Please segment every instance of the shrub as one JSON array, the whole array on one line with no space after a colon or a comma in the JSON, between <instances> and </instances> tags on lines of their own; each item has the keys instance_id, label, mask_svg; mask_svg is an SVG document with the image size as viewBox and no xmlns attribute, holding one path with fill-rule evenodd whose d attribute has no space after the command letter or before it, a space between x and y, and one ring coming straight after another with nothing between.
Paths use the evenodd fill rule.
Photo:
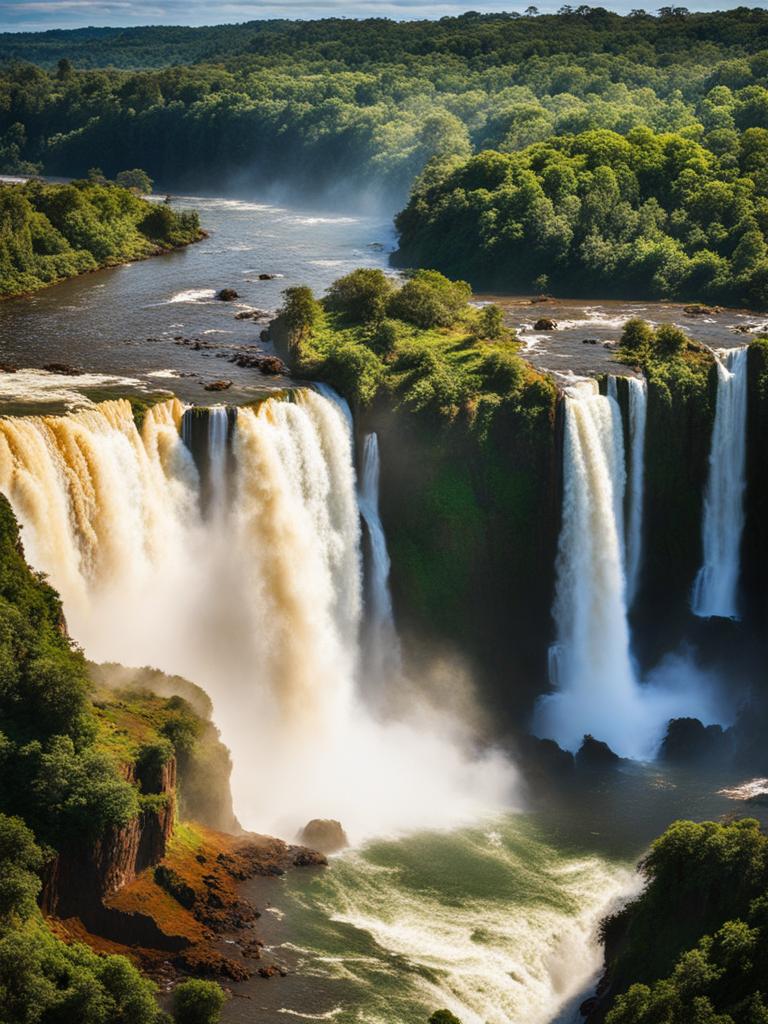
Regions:
<instances>
[{"instance_id":1,"label":"shrub","mask_svg":"<svg viewBox=\"0 0 768 1024\"><path fill-rule=\"evenodd\" d=\"M294 286L286 289L282 292L284 302L279 312L280 318L290 330L301 338L309 334L317 325L320 319L322 311L320 305L314 297L312 290L307 286Z\"/></svg>"},{"instance_id":2,"label":"shrub","mask_svg":"<svg viewBox=\"0 0 768 1024\"><path fill-rule=\"evenodd\" d=\"M480 364L480 372L485 388L495 392L500 395L505 396L518 391L523 382L525 374L525 367L520 357L509 347L502 344L494 347L484 355Z\"/></svg>"},{"instance_id":3,"label":"shrub","mask_svg":"<svg viewBox=\"0 0 768 1024\"><path fill-rule=\"evenodd\" d=\"M439 272L431 270L420 270L398 291L393 294L388 304L388 314L423 329L452 326L466 310L468 301L471 296L471 287L465 281L451 281Z\"/></svg>"},{"instance_id":4,"label":"shrub","mask_svg":"<svg viewBox=\"0 0 768 1024\"><path fill-rule=\"evenodd\" d=\"M135 167L134 169L121 171L116 175L115 182L121 187L134 190L144 195L151 194L153 187L153 181L145 171Z\"/></svg>"},{"instance_id":5,"label":"shrub","mask_svg":"<svg viewBox=\"0 0 768 1024\"><path fill-rule=\"evenodd\" d=\"M327 381L350 401L364 405L370 404L377 392L383 376L383 365L374 352L364 346L346 342L335 346L322 364L320 376Z\"/></svg>"},{"instance_id":6,"label":"shrub","mask_svg":"<svg viewBox=\"0 0 768 1024\"><path fill-rule=\"evenodd\" d=\"M328 309L339 313L346 319L353 323L362 323L380 319L384 316L388 300L393 291L393 286L389 278L379 269L359 268L334 282L328 290L326 305Z\"/></svg>"},{"instance_id":7,"label":"shrub","mask_svg":"<svg viewBox=\"0 0 768 1024\"><path fill-rule=\"evenodd\" d=\"M489 340L496 340L503 336L504 332L503 313L502 309L493 303L482 308L479 312L477 324L477 331L478 337Z\"/></svg>"},{"instance_id":8,"label":"shrub","mask_svg":"<svg viewBox=\"0 0 768 1024\"><path fill-rule=\"evenodd\" d=\"M173 1014L176 1024L218 1024L221 1018L221 1013L226 997L219 984L198 979L191 979L178 984L173 994Z\"/></svg>"}]
</instances>

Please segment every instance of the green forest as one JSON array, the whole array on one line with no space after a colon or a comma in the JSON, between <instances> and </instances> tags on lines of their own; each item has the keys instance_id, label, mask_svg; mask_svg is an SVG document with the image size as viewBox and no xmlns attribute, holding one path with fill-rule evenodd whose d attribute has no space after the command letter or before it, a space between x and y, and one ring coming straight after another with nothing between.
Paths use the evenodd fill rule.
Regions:
<instances>
[{"instance_id":1,"label":"green forest","mask_svg":"<svg viewBox=\"0 0 768 1024\"><path fill-rule=\"evenodd\" d=\"M422 22L325 20L317 22L266 22L201 29L90 30L0 36L0 168L8 172L35 170L50 174L83 175L96 163L111 177L124 167L142 167L165 188L238 186L252 190L278 181L311 195L349 200L351 179L361 199L374 197L390 209L403 204L415 178L432 158L463 158L489 148L510 152L559 136L605 128L623 135L643 125L657 133L678 132L724 160L738 148L737 133L751 127L768 128L768 11L743 9L721 14L689 14L680 8L663 9L660 17L639 12L623 18L599 8L578 7L556 16L469 15Z\"/></svg>"},{"instance_id":2,"label":"green forest","mask_svg":"<svg viewBox=\"0 0 768 1024\"><path fill-rule=\"evenodd\" d=\"M459 165L454 161L433 162L396 221L400 236L399 264L433 266L449 273L463 273L477 286L516 292L536 290L568 295L704 299L734 305L765 307L768 302L768 178L768 130L750 126L742 132L721 131L717 153L683 133L654 133L648 128L633 128L625 137L608 130L594 130L534 144L516 153L484 152Z\"/></svg>"},{"instance_id":3,"label":"green forest","mask_svg":"<svg viewBox=\"0 0 768 1024\"><path fill-rule=\"evenodd\" d=\"M81 181L66 185L50 185L34 180L22 185L0 185L0 298L30 292L63 279L96 269L146 257L196 240L202 236L195 212L174 213L167 205L149 202L131 190L105 182Z\"/></svg>"},{"instance_id":4,"label":"green forest","mask_svg":"<svg viewBox=\"0 0 768 1024\"><path fill-rule=\"evenodd\" d=\"M617 998L605 1021L609 1024L764 1024L768 1019L768 995L765 984L768 973L768 840L756 820L747 818L729 823L678 821L655 843L641 866L647 885L641 897L603 925L608 951L608 979Z\"/></svg>"}]
</instances>

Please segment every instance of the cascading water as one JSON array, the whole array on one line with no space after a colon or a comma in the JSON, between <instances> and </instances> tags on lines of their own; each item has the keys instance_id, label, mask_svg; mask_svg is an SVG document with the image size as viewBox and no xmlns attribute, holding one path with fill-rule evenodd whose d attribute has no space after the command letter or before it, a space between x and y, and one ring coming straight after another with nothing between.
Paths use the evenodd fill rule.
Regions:
<instances>
[{"instance_id":1,"label":"cascading water","mask_svg":"<svg viewBox=\"0 0 768 1024\"><path fill-rule=\"evenodd\" d=\"M709 460L709 474L704 501L702 534L703 548L703 562L694 584L692 599L692 610L696 616L739 619L738 588L740 565L740 548L744 522L747 391L747 348L741 348L716 352L718 381L715 418Z\"/></svg>"},{"instance_id":2,"label":"cascading water","mask_svg":"<svg viewBox=\"0 0 768 1024\"><path fill-rule=\"evenodd\" d=\"M630 608L637 593L641 568L644 488L644 456L647 414L647 385L644 378L628 377L627 382L629 393L630 470L628 482L628 499L626 557L626 605Z\"/></svg>"},{"instance_id":3,"label":"cascading water","mask_svg":"<svg viewBox=\"0 0 768 1024\"><path fill-rule=\"evenodd\" d=\"M623 501L625 474L621 415L614 399L600 395L596 381L582 381L566 389L565 410L563 517L559 543L555 615L557 635L551 663L558 692L539 701L534 726L540 735L551 736L568 749L577 750L584 734L590 731L616 748L626 748L626 729L616 712L631 698L635 688L624 599L621 521L617 512Z\"/></svg>"},{"instance_id":4,"label":"cascading water","mask_svg":"<svg viewBox=\"0 0 768 1024\"><path fill-rule=\"evenodd\" d=\"M708 723L719 719L706 682L679 659L661 668L645 686L637 681L631 656L624 571L622 507L626 480L622 422L618 405L611 396L601 396L596 382L587 379L565 389L564 475L562 521L558 552L555 605L556 641L550 653L550 678L556 692L539 699L534 716L534 730L540 736L553 738L566 749L577 750L585 734L591 733L625 757L644 758L652 756L669 718L693 714ZM639 522L642 494L633 482L630 504L628 549L639 542ZM643 465L638 453L645 439L636 408L631 450L635 467Z\"/></svg>"},{"instance_id":5,"label":"cascading water","mask_svg":"<svg viewBox=\"0 0 768 1024\"><path fill-rule=\"evenodd\" d=\"M367 528L370 547L371 568L368 587L369 599L369 613L367 617L366 658L367 677L374 683L383 683L400 671L400 652L398 636L395 628L389 583L390 563L385 534L379 514L379 490L380 462L377 433L366 434L363 445L362 468L358 499L360 511Z\"/></svg>"},{"instance_id":6,"label":"cascading water","mask_svg":"<svg viewBox=\"0 0 768 1024\"><path fill-rule=\"evenodd\" d=\"M229 428L229 414L226 406L213 406L208 411L208 442L207 446L209 467L208 471L209 507L214 515L222 515L227 506L227 459Z\"/></svg>"},{"instance_id":7,"label":"cascading water","mask_svg":"<svg viewBox=\"0 0 768 1024\"><path fill-rule=\"evenodd\" d=\"M297 390L290 400L269 399L257 407L239 409L231 427L223 407L192 417L176 399L150 408L138 433L127 401L108 402L64 417L0 419L0 483L23 526L27 555L61 593L71 633L93 659L151 666L186 676L204 687L213 699L217 723L233 755L233 793L238 817L247 826L291 836L311 816L339 817L354 837L417 826L448 824L509 803L512 778L508 764L495 754L478 759L465 754L460 727L414 705L409 719L378 724L361 703L359 637L362 626L360 527L350 425L342 406L311 390ZM214 504L202 501L201 477L207 477Z\"/></svg>"}]
</instances>

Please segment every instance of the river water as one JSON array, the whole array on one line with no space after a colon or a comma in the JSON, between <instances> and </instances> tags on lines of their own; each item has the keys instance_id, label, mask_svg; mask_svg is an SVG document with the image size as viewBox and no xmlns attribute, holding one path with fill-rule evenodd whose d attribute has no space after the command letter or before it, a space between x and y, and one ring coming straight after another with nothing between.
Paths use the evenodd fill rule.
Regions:
<instances>
[{"instance_id":1,"label":"river water","mask_svg":"<svg viewBox=\"0 0 768 1024\"><path fill-rule=\"evenodd\" d=\"M702 818L745 809L716 792L728 780L672 774L639 765L605 777L557 802L450 830L384 836L334 858L329 870L290 871L284 878L249 882L250 893L264 912L255 930L267 943L262 962L285 965L287 978L255 979L234 988L224 1013L228 1024L271 1024L291 1017L354 1024L419 1024L437 1007L449 1006L465 1024L546 1024L573 1019L575 1007L601 966L596 927L604 913L639 886L633 865L651 838L678 816ZM188 197L173 200L178 209L197 208L209 237L201 243L155 259L88 275L25 298L0 304L0 362L25 369L0 375L0 412L58 411L108 396L172 391L187 402L207 403L206 383L223 378L233 381L226 401L245 402L286 383L228 362L239 346L261 348L259 321L235 319L237 312L276 309L285 286L307 282L319 295L337 277L359 265L384 267L393 241L390 225L381 220L297 210L233 199ZM737 310L692 318L674 304L549 301L537 304L502 296L508 321L518 327L526 356L539 368L581 374L614 367L611 348L629 316L678 324L715 348L743 343L745 336L734 328L762 326L754 316ZM73 377L39 370L51 362L70 364L84 373ZM231 305L214 299L216 290L235 287L240 297ZM550 330L534 329L540 316L558 321ZM265 784L281 788L280 777Z\"/></svg>"},{"instance_id":2,"label":"river water","mask_svg":"<svg viewBox=\"0 0 768 1024\"><path fill-rule=\"evenodd\" d=\"M94 398L170 390L186 401L204 403L211 398L203 385L219 379L232 380L226 401L242 403L287 383L284 378L263 376L259 370L240 368L228 361L240 348L270 350L258 340L265 321L236 320L236 313L257 309L268 315L280 305L282 289L294 284L309 284L319 296L335 278L359 266L385 266L393 242L392 227L385 221L359 216L290 209L264 203L222 198L182 197L173 200L174 209L197 209L209 237L200 243L145 261L88 274L25 297L0 303L0 362L28 369L61 362L87 372L82 378L38 373L0 374L0 400L5 411L28 412L74 405L82 393ZM233 287L240 297L232 304L215 299L216 291ZM271 280L259 280L259 274L275 275Z\"/></svg>"}]
</instances>

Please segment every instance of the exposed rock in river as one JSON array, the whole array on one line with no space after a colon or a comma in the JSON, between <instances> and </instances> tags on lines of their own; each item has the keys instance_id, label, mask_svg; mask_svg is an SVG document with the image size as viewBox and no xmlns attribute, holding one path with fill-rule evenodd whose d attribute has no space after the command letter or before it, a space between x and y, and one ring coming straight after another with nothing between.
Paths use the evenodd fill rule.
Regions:
<instances>
[{"instance_id":1,"label":"exposed rock in river","mask_svg":"<svg viewBox=\"0 0 768 1024\"><path fill-rule=\"evenodd\" d=\"M348 837L339 821L332 819L312 819L302 830L299 837L302 843L317 849L326 854L337 852L349 845Z\"/></svg>"}]
</instances>

